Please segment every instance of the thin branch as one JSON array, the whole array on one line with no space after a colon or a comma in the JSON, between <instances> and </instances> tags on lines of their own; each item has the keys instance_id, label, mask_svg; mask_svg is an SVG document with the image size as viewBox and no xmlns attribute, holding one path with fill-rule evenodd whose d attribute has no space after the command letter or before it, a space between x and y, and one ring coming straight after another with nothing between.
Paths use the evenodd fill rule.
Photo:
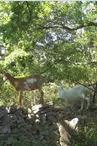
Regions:
<instances>
[{"instance_id":1,"label":"thin branch","mask_svg":"<svg viewBox=\"0 0 97 146\"><path fill-rule=\"evenodd\" d=\"M30 9L28 1L25 1L26 4L29 11L29 21L31 18L32 10Z\"/></svg>"},{"instance_id":2,"label":"thin branch","mask_svg":"<svg viewBox=\"0 0 97 146\"><path fill-rule=\"evenodd\" d=\"M58 25L46 26L42 26L35 28L38 29L45 29L56 28L60 29L58 28L65 29L71 31L77 30L83 28L91 26L93 26L97 27L97 23L92 22L88 22L90 23L80 25L76 27L72 28L62 24Z\"/></svg>"}]
</instances>

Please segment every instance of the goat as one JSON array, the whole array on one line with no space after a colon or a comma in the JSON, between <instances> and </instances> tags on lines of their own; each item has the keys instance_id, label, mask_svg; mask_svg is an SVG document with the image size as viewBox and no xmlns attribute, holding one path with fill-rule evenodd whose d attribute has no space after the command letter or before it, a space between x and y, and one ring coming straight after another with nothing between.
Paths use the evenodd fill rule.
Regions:
<instances>
[{"instance_id":1,"label":"goat","mask_svg":"<svg viewBox=\"0 0 97 146\"><path fill-rule=\"evenodd\" d=\"M75 118L70 121L67 120L61 121L60 120L57 124L60 136L60 145L62 146L65 145L63 146L67 146L71 143L71 139L75 138L74 137L74 133L75 135L77 131L76 126L78 123L79 119L77 118Z\"/></svg>"},{"instance_id":2,"label":"goat","mask_svg":"<svg viewBox=\"0 0 97 146\"><path fill-rule=\"evenodd\" d=\"M28 90L26 91L36 90L34 89L39 89L39 91L41 95L40 99L40 103L43 104L44 103L43 94L44 94L42 90L42 86L44 82L44 77L42 75L38 74L33 75L21 78L14 78L11 74L7 73L5 73L0 76L2 76L4 80L9 80L12 85L14 86L18 93L18 102L20 106L22 103L22 97L23 91Z\"/></svg>"},{"instance_id":3,"label":"goat","mask_svg":"<svg viewBox=\"0 0 97 146\"><path fill-rule=\"evenodd\" d=\"M86 92L88 89L88 88L81 85L77 85L72 88L65 90L61 87L63 86L58 86L58 92L61 99L65 100L67 106L69 100L70 101L74 101L78 99L81 99L81 107L79 111L83 110L84 104L84 99L87 100L87 105L86 109L88 109L90 105L90 100L87 96L86 98Z\"/></svg>"}]
</instances>

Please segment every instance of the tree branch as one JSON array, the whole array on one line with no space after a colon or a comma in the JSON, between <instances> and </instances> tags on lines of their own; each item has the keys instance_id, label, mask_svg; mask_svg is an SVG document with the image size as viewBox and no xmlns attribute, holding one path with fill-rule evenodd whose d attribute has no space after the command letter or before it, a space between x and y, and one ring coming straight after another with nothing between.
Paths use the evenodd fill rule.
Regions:
<instances>
[{"instance_id":1,"label":"tree branch","mask_svg":"<svg viewBox=\"0 0 97 146\"><path fill-rule=\"evenodd\" d=\"M42 26L35 28L38 29L45 29L56 28L65 29L71 31L77 30L83 28L91 26L93 26L97 27L97 23L93 22L88 22L87 24L83 24L76 27L74 27L72 28L62 24L56 25L49 26L51 25L47 26Z\"/></svg>"},{"instance_id":2,"label":"tree branch","mask_svg":"<svg viewBox=\"0 0 97 146\"><path fill-rule=\"evenodd\" d=\"M25 1L26 4L29 11L29 21L31 18L32 10L30 8L28 1Z\"/></svg>"}]
</instances>

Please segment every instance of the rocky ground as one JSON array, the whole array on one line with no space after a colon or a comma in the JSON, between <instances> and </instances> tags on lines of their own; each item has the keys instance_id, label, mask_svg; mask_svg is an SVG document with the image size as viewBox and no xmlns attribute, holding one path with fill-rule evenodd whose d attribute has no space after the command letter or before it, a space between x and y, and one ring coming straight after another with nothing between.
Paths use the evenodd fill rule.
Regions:
<instances>
[{"instance_id":1,"label":"rocky ground","mask_svg":"<svg viewBox=\"0 0 97 146\"><path fill-rule=\"evenodd\" d=\"M70 120L76 117L79 119L78 126L78 127L81 125L86 126L84 125L89 126L91 127L97 124L97 109L93 109L88 111L84 111L79 113L77 112L66 111L62 108L55 108L51 105L46 104L42 106L41 105L37 105L32 108L27 109L23 107L13 106L8 107L2 106L0 108L0 146L60 146L60 135L59 130L57 124L58 123L61 121L68 120Z\"/></svg>"}]
</instances>

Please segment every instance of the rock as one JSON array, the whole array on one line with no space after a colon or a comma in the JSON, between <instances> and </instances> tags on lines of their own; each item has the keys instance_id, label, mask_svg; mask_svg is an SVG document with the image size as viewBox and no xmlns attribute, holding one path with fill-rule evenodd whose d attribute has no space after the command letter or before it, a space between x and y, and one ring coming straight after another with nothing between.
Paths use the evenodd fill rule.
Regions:
<instances>
[{"instance_id":1,"label":"rock","mask_svg":"<svg viewBox=\"0 0 97 146\"><path fill-rule=\"evenodd\" d=\"M44 138L41 143L44 145L46 145L47 142Z\"/></svg>"},{"instance_id":2,"label":"rock","mask_svg":"<svg viewBox=\"0 0 97 146\"><path fill-rule=\"evenodd\" d=\"M48 130L44 130L41 132L43 136L44 134L44 136L47 135L45 136L49 135L49 130L47 129Z\"/></svg>"},{"instance_id":3,"label":"rock","mask_svg":"<svg viewBox=\"0 0 97 146\"><path fill-rule=\"evenodd\" d=\"M44 138L44 136L40 134L39 137L40 140L43 140Z\"/></svg>"},{"instance_id":4,"label":"rock","mask_svg":"<svg viewBox=\"0 0 97 146\"><path fill-rule=\"evenodd\" d=\"M64 116L66 120L67 117L71 117L74 115L66 113L63 111L54 110L53 107L47 104L42 105L37 105L33 107L33 110L29 109L25 109L15 106L11 106L8 108L4 107L0 107L1 116L0 123L0 145L1 143L2 136L5 140L5 135L6 137L5 143L8 145L13 145L12 141L14 141L20 144L22 144L22 142L27 145L29 145L32 144L32 141L38 142L39 142L39 145L45 145L49 146L52 145L56 145L57 142L59 138L57 122L58 121L61 119L62 121ZM3 143L1 146L5 145L4 144L4 140L2 140L2 144ZM24 142L27 142L28 140L28 143L27 144ZM37 142L36 145L38 145ZM70 124L72 123L71 121Z\"/></svg>"},{"instance_id":5,"label":"rock","mask_svg":"<svg viewBox=\"0 0 97 146\"><path fill-rule=\"evenodd\" d=\"M32 107L32 110L35 115L38 111L39 111L42 106L42 104L38 104L40 105L36 105Z\"/></svg>"},{"instance_id":6,"label":"rock","mask_svg":"<svg viewBox=\"0 0 97 146\"><path fill-rule=\"evenodd\" d=\"M1 118L7 115L8 113L7 109L2 106L0 108L0 118Z\"/></svg>"},{"instance_id":7,"label":"rock","mask_svg":"<svg viewBox=\"0 0 97 146\"><path fill-rule=\"evenodd\" d=\"M7 107L9 111L10 115L11 114L15 113L18 109L18 107L13 105L14 106L11 106Z\"/></svg>"},{"instance_id":8,"label":"rock","mask_svg":"<svg viewBox=\"0 0 97 146\"><path fill-rule=\"evenodd\" d=\"M6 126L0 126L0 133L2 134L11 133L11 129L9 125L4 125Z\"/></svg>"},{"instance_id":9,"label":"rock","mask_svg":"<svg viewBox=\"0 0 97 146\"><path fill-rule=\"evenodd\" d=\"M29 107L28 110L28 112L26 113L31 114L32 112L32 111Z\"/></svg>"},{"instance_id":10,"label":"rock","mask_svg":"<svg viewBox=\"0 0 97 146\"><path fill-rule=\"evenodd\" d=\"M7 142L7 146L11 146L13 141L15 140L11 137L8 138L6 144Z\"/></svg>"},{"instance_id":11,"label":"rock","mask_svg":"<svg viewBox=\"0 0 97 146\"><path fill-rule=\"evenodd\" d=\"M46 115L47 117L52 116L53 116L53 112L50 111L46 113Z\"/></svg>"}]
</instances>

